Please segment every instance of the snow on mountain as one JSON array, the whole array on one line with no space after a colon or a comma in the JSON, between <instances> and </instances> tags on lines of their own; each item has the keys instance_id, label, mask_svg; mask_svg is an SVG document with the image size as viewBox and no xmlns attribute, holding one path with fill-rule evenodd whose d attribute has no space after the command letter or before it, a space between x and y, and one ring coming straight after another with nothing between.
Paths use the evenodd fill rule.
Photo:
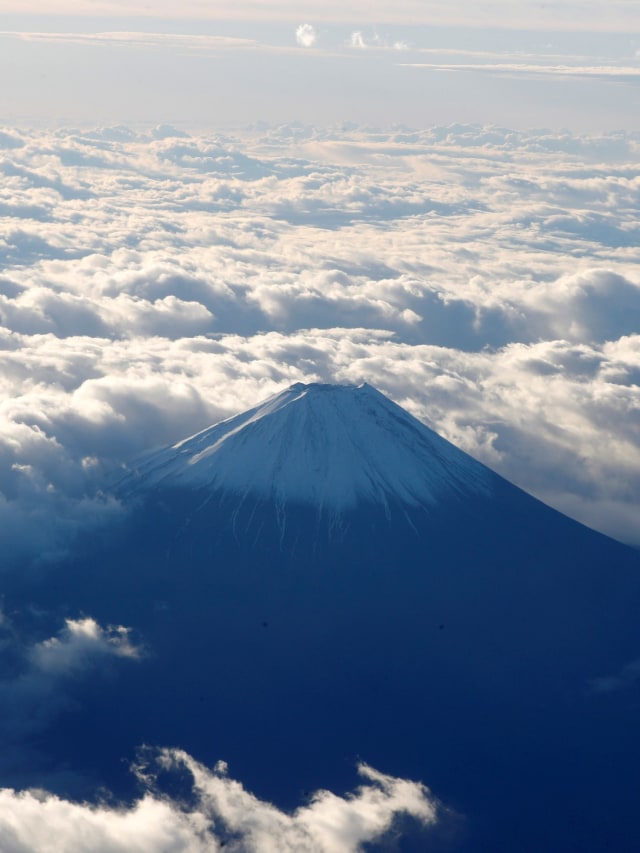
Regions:
<instances>
[{"instance_id":1,"label":"snow on mountain","mask_svg":"<svg viewBox=\"0 0 640 853\"><path fill-rule=\"evenodd\" d=\"M453 494L490 494L492 475L490 471L441 437L369 385L295 384L251 409L219 423L168 448L152 453L138 462L123 485L136 490L156 487L201 488L274 500L276 504L294 503L315 506L324 511L339 513L363 502L386 506L393 500L411 506L436 504L441 497Z\"/></svg>"}]
</instances>

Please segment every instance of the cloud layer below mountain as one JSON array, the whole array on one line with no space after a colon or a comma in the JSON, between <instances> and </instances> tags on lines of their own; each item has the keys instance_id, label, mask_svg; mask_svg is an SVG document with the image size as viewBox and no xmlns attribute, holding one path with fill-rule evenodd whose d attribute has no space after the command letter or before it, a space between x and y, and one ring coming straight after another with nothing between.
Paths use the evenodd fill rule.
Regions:
<instances>
[{"instance_id":1,"label":"cloud layer below mountain","mask_svg":"<svg viewBox=\"0 0 640 853\"><path fill-rule=\"evenodd\" d=\"M21 132L7 127L0 136L1 372L0 512L4 553L46 561L63 552L75 530L116 516L120 509L101 489L104 475L150 447L174 441L253 404L294 381L368 381L446 437L528 490L603 531L637 543L640 455L637 439L640 376L637 136L620 133L583 137L456 125L419 132L320 131L301 125L283 125L240 136L188 136L165 126L144 135L120 126L91 131Z\"/></svg>"}]
</instances>

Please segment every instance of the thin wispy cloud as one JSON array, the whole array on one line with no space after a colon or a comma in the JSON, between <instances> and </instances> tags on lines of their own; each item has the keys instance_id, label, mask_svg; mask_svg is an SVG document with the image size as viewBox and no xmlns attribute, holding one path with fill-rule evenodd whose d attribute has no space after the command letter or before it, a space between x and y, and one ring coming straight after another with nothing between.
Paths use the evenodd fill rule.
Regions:
<instances>
[{"instance_id":1,"label":"thin wispy cloud","mask_svg":"<svg viewBox=\"0 0 640 853\"><path fill-rule=\"evenodd\" d=\"M10 37L23 41L37 44L46 43L57 45L100 46L118 46L135 50L140 49L163 48L194 51L215 51L227 48L232 49L247 49L259 47L259 43L255 40L239 37L209 35L143 32L135 31L111 31L84 33L60 32L2 31L0 36Z\"/></svg>"},{"instance_id":2,"label":"thin wispy cloud","mask_svg":"<svg viewBox=\"0 0 640 853\"><path fill-rule=\"evenodd\" d=\"M589 684L590 690L596 694L609 694L631 689L637 684L640 679L640 659L627 664L617 672L609 675L592 679Z\"/></svg>"},{"instance_id":3,"label":"thin wispy cloud","mask_svg":"<svg viewBox=\"0 0 640 853\"><path fill-rule=\"evenodd\" d=\"M627 65L623 66L550 65L515 63L482 63L478 62L471 64L406 63L404 67L427 69L437 71L480 73L498 75L520 75L530 77L546 76L548 75L562 77L615 79L623 81L634 81L640 78L640 67Z\"/></svg>"}]
</instances>

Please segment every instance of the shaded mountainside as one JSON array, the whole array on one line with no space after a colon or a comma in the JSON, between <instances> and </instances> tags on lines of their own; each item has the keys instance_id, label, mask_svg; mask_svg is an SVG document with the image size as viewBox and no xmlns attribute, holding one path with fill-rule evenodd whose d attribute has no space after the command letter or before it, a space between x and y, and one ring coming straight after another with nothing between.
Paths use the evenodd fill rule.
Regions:
<instances>
[{"instance_id":1,"label":"shaded mountainside","mask_svg":"<svg viewBox=\"0 0 640 853\"><path fill-rule=\"evenodd\" d=\"M403 849L459 850L465 853L636 850L640 839L635 817L640 786L639 687L625 668L640 658L640 555L558 514L475 462L368 386L295 386L256 408L145 459L120 485L120 494L131 510L124 526L84 545L82 555L33 580L25 576L8 594L59 615L88 613L105 623L133 625L149 652L140 663L85 691L76 710L61 716L40 745L41 763L62 764L118 792L127 792L124 763L142 743L180 746L211 766L220 758L258 795L290 808L317 787L348 790L359 758L390 774L425 781L448 808L435 837L405 838Z\"/></svg>"}]
</instances>

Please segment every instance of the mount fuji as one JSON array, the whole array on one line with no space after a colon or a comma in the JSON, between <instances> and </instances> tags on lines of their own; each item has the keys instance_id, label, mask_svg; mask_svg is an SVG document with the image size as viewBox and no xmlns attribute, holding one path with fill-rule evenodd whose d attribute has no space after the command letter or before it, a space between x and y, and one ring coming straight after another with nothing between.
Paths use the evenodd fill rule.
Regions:
<instances>
[{"instance_id":1,"label":"mount fuji","mask_svg":"<svg viewBox=\"0 0 640 853\"><path fill-rule=\"evenodd\" d=\"M36 579L25 574L8 594L54 613L90 613L104 623L135 627L149 652L134 670L118 673L108 685L93 685L73 712L52 723L43 749L50 768L59 764L124 796L128 790L122 762L142 743L176 745L211 765L223 758L257 795L291 809L309 789L347 790L359 758L389 774L423 780L443 802L437 827L386 838L382 849L504 853L508 852L638 850L637 793L640 789L640 663L640 554L553 511L459 450L370 386L296 384L252 409L133 462L113 491L128 510L125 523L83 543L75 557Z\"/></svg>"},{"instance_id":2,"label":"mount fuji","mask_svg":"<svg viewBox=\"0 0 640 853\"><path fill-rule=\"evenodd\" d=\"M319 514L334 517L361 504L376 505L430 506L456 494L489 492L488 471L368 385L348 386L298 383L251 410L216 425L163 451L151 454L135 471L138 487L201 488L271 501L278 506L300 504L313 507Z\"/></svg>"}]
</instances>

